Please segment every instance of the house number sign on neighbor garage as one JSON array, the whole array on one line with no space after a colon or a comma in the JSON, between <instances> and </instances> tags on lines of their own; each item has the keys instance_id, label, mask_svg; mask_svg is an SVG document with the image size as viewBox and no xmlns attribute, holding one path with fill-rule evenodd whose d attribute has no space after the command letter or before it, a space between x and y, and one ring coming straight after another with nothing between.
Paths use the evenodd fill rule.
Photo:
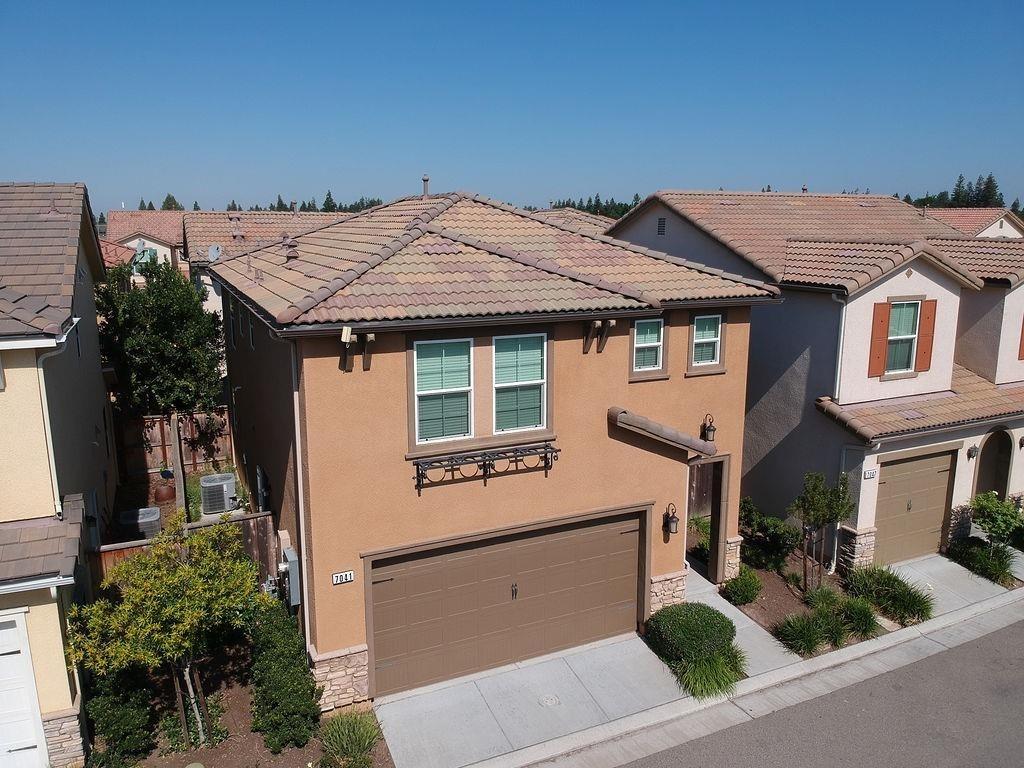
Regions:
<instances>
[{"instance_id":1,"label":"house number sign on neighbor garage","mask_svg":"<svg viewBox=\"0 0 1024 768\"><path fill-rule=\"evenodd\" d=\"M350 570L349 571L337 572L332 574L332 584L333 586L354 582L354 571Z\"/></svg>"},{"instance_id":2,"label":"house number sign on neighbor garage","mask_svg":"<svg viewBox=\"0 0 1024 768\"><path fill-rule=\"evenodd\" d=\"M876 478L877 474L877 468L873 468L869 469L865 469L863 475L864 479L872 479Z\"/></svg>"}]
</instances>

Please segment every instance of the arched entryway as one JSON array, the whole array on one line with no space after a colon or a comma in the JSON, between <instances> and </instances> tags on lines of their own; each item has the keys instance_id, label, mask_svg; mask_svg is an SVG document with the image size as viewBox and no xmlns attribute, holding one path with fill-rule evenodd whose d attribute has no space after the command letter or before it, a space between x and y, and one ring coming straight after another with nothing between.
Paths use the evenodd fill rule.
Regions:
<instances>
[{"instance_id":1,"label":"arched entryway","mask_svg":"<svg viewBox=\"0 0 1024 768\"><path fill-rule=\"evenodd\" d=\"M1013 447L1012 437L1006 431L1000 430L989 434L985 439L980 449L975 490L976 495L990 491L996 491L1001 498L1005 498L1007 492L1010 467L1012 459Z\"/></svg>"}]
</instances>

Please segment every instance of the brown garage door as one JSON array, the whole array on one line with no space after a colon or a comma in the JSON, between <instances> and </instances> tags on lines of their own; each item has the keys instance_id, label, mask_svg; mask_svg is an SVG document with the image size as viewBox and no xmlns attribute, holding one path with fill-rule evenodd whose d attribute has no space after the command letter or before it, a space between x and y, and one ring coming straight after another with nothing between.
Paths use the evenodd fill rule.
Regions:
<instances>
[{"instance_id":1,"label":"brown garage door","mask_svg":"<svg viewBox=\"0 0 1024 768\"><path fill-rule=\"evenodd\" d=\"M380 561L373 566L371 589L376 696L443 680L637 629L638 616L639 518L625 516L494 539Z\"/></svg>"},{"instance_id":2,"label":"brown garage door","mask_svg":"<svg viewBox=\"0 0 1024 768\"><path fill-rule=\"evenodd\" d=\"M876 544L875 561L882 563L889 563L935 552L939 549L942 533L948 510L951 490L953 453L943 453L882 464L880 473L878 498L876 508Z\"/></svg>"}]
</instances>

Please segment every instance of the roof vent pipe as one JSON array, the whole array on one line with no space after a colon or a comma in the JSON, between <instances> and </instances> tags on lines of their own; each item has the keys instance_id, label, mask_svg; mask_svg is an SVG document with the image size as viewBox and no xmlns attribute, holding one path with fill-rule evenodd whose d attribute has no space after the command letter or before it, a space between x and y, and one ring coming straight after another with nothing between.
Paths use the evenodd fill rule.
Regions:
<instances>
[{"instance_id":1,"label":"roof vent pipe","mask_svg":"<svg viewBox=\"0 0 1024 768\"><path fill-rule=\"evenodd\" d=\"M423 190L422 194L423 198L427 198L429 194L429 176L425 173L422 178Z\"/></svg>"},{"instance_id":2,"label":"roof vent pipe","mask_svg":"<svg viewBox=\"0 0 1024 768\"><path fill-rule=\"evenodd\" d=\"M808 187L805 183L802 187L802 193L804 194L808 193Z\"/></svg>"}]
</instances>

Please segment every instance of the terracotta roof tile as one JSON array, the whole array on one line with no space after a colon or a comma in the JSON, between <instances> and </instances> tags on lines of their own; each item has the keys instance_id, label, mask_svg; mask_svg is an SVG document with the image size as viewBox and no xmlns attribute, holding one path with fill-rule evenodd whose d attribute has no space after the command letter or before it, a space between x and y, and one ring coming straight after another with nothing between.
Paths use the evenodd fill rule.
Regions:
<instances>
[{"instance_id":1,"label":"terracotta roof tile","mask_svg":"<svg viewBox=\"0 0 1024 768\"><path fill-rule=\"evenodd\" d=\"M81 494L65 497L63 507L65 515L63 520L57 520L53 517L0 523L0 583L52 576L73 577L78 556L84 506Z\"/></svg>"},{"instance_id":2,"label":"terracotta roof tile","mask_svg":"<svg viewBox=\"0 0 1024 768\"><path fill-rule=\"evenodd\" d=\"M1008 282L1014 287L1024 279L1024 239L984 238L959 238L957 239L932 239L928 242L964 265L980 278L991 281Z\"/></svg>"},{"instance_id":3,"label":"terracotta roof tile","mask_svg":"<svg viewBox=\"0 0 1024 768\"><path fill-rule=\"evenodd\" d=\"M615 223L616 219L587 212L571 207L543 209L532 212L535 216L548 222L578 229L593 234L604 234L607 229Z\"/></svg>"},{"instance_id":4,"label":"terracotta roof tile","mask_svg":"<svg viewBox=\"0 0 1024 768\"><path fill-rule=\"evenodd\" d=\"M280 239L282 233L296 234L324 224L343 220L354 215L349 213L255 212L202 211L198 212L186 212L184 216L184 244L186 255L191 263L207 262L210 245L220 245L222 258L227 258L259 247Z\"/></svg>"},{"instance_id":5,"label":"terracotta roof tile","mask_svg":"<svg viewBox=\"0 0 1024 768\"><path fill-rule=\"evenodd\" d=\"M137 235L146 235L172 246L181 246L183 242L183 223L184 211L153 211L119 210L108 210L106 238L111 241L120 242Z\"/></svg>"},{"instance_id":6,"label":"terracotta roof tile","mask_svg":"<svg viewBox=\"0 0 1024 768\"><path fill-rule=\"evenodd\" d=\"M992 419L1024 415L1024 384L998 386L961 366L954 364L951 390L943 392L842 406L828 397L819 397L816 401L817 408L866 442L872 442L878 439L912 434L919 431L955 427Z\"/></svg>"},{"instance_id":7,"label":"terracotta roof tile","mask_svg":"<svg viewBox=\"0 0 1024 768\"><path fill-rule=\"evenodd\" d=\"M101 239L100 243L103 260L105 267L110 268L125 263L129 262L135 257L135 249L124 245Z\"/></svg>"},{"instance_id":8,"label":"terracotta roof tile","mask_svg":"<svg viewBox=\"0 0 1024 768\"><path fill-rule=\"evenodd\" d=\"M1016 218L1007 208L990 207L986 208L927 208L928 215L945 223L970 236L975 236L1005 216ZM1023 224L1018 219L1018 225Z\"/></svg>"}]
</instances>

